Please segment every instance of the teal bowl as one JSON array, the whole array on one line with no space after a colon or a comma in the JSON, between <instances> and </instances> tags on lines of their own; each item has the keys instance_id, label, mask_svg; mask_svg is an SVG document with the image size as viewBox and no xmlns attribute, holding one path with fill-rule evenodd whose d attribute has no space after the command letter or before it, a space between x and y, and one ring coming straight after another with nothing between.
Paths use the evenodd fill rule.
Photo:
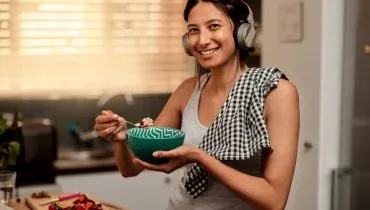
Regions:
<instances>
[{"instance_id":1,"label":"teal bowl","mask_svg":"<svg viewBox=\"0 0 370 210\"><path fill-rule=\"evenodd\" d=\"M183 145L185 134L183 131L174 128L158 127L153 126L149 128L132 128L127 130L126 135L126 139L129 147L135 156L141 160L153 164L163 164L169 161L167 158L156 158L152 156L153 152L158 151L166 151L171 150Z\"/></svg>"}]
</instances>

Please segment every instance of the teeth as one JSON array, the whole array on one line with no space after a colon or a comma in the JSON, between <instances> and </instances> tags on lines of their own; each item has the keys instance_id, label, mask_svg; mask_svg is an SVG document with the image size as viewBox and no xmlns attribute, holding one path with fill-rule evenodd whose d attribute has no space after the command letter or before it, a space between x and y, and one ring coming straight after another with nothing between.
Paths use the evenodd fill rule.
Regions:
<instances>
[{"instance_id":1,"label":"teeth","mask_svg":"<svg viewBox=\"0 0 370 210\"><path fill-rule=\"evenodd\" d=\"M208 55L213 53L219 48L213 48L215 49L205 50L201 51L200 53L203 55Z\"/></svg>"}]
</instances>

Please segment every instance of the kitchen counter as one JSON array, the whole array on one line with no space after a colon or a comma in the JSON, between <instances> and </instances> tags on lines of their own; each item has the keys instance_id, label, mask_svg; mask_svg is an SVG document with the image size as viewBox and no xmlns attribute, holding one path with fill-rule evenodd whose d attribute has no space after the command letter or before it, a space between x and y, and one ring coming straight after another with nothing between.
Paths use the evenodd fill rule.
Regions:
<instances>
[{"instance_id":1,"label":"kitchen counter","mask_svg":"<svg viewBox=\"0 0 370 210\"><path fill-rule=\"evenodd\" d=\"M106 151L98 150L94 151L92 150L87 152L68 149L62 149L58 151L58 159L54 163L55 170L57 175L64 174L88 173L92 172L111 171L117 171L117 166L116 168L115 160L113 155L113 151ZM99 157L88 158L88 155L94 155Z\"/></svg>"},{"instance_id":2,"label":"kitchen counter","mask_svg":"<svg viewBox=\"0 0 370 210\"><path fill-rule=\"evenodd\" d=\"M19 200L15 199L12 200L9 206L15 210L32 210L32 209L27 203L25 198L19 198ZM127 210L127 209L117 205L105 202L100 202L104 205L108 207L112 210ZM43 208L45 208L44 206ZM17 202L18 201L20 202Z\"/></svg>"},{"instance_id":3,"label":"kitchen counter","mask_svg":"<svg viewBox=\"0 0 370 210\"><path fill-rule=\"evenodd\" d=\"M17 181L17 186L30 186L47 184L51 184L55 183L55 177L62 175L89 174L100 172L118 172L117 166L116 166L113 152L106 149L94 150L88 150L80 151L66 148L68 149L58 149L57 160L52 163L52 165L30 164L25 164L18 170Z\"/></svg>"},{"instance_id":4,"label":"kitchen counter","mask_svg":"<svg viewBox=\"0 0 370 210\"><path fill-rule=\"evenodd\" d=\"M57 175L64 174L87 173L91 172L110 171L116 171L117 169L114 158L112 157L110 158L95 159L79 160L58 160L54 162L54 165L56 172Z\"/></svg>"}]
</instances>

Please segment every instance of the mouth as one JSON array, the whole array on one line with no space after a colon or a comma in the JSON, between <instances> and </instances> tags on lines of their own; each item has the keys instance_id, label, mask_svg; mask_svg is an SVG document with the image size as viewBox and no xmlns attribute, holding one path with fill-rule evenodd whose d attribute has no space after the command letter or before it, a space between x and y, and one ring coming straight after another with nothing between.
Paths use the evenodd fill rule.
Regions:
<instances>
[{"instance_id":1,"label":"mouth","mask_svg":"<svg viewBox=\"0 0 370 210\"><path fill-rule=\"evenodd\" d=\"M207 56L207 57L212 55L216 53L220 48L221 47L217 47L215 48L209 49L198 51L202 56Z\"/></svg>"}]
</instances>

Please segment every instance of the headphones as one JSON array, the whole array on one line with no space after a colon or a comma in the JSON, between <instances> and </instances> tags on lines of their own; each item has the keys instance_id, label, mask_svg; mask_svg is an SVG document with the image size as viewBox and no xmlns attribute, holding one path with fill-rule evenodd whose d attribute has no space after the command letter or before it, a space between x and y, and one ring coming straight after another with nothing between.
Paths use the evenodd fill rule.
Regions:
<instances>
[{"instance_id":1,"label":"headphones","mask_svg":"<svg viewBox=\"0 0 370 210\"><path fill-rule=\"evenodd\" d=\"M234 33L234 38L236 45L237 48L244 50L252 48L254 45L255 38L256 34L256 31L255 24L253 16L253 12L249 5L243 0L239 0L242 2L247 6L249 13L249 14L246 20L242 20L235 26ZM192 56L188 39L188 33L185 33L182 37L182 43L184 50L187 55Z\"/></svg>"}]
</instances>

